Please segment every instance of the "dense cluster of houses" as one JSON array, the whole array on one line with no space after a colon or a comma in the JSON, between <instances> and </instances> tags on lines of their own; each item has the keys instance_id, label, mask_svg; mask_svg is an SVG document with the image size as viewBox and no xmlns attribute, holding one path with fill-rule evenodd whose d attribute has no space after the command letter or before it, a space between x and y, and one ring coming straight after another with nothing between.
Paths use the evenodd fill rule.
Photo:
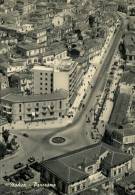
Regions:
<instances>
[{"instance_id":1,"label":"dense cluster of houses","mask_svg":"<svg viewBox=\"0 0 135 195\"><path fill-rule=\"evenodd\" d=\"M77 91L81 85L83 78L91 64L91 60L95 57L99 55L104 45L110 29L116 25L118 18L114 13L115 9L114 8L110 11L106 10L103 6L98 7L96 2L85 2L69 0L62 1L58 0L53 1L43 0L24 0L5 0L0 2L0 42L0 62L1 84L1 90L16 88L20 90L19 94L14 94L10 92L5 94L1 99L2 115L12 121L25 120L26 118L30 120L45 120L51 118L63 117L66 113L68 109L73 103L77 95ZM48 105L48 96L51 97L49 104L54 105L54 111L52 112L48 109L38 118L35 106L40 101ZM62 101L65 106L59 107L59 114L56 114L58 97L60 102ZM30 113L26 112L29 108L27 108L20 110L20 107L26 107L25 103L31 104L32 110ZM55 98L55 94L59 94L60 95ZM15 98L9 99L10 95ZM19 98L21 94L24 98ZM106 4L111 8L112 5ZM14 107L16 107L16 112L14 111ZM18 103L17 99L20 99Z\"/></svg>"}]
</instances>

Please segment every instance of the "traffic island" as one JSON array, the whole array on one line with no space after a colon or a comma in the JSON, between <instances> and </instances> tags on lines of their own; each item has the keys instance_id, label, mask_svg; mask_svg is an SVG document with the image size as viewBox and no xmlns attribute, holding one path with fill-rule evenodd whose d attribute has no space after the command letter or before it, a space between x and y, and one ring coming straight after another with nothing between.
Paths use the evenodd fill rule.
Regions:
<instances>
[{"instance_id":1,"label":"traffic island","mask_svg":"<svg viewBox=\"0 0 135 195\"><path fill-rule=\"evenodd\" d=\"M49 142L53 145L61 146L64 145L70 144L70 140L67 138L60 136L54 136L56 137L52 137Z\"/></svg>"},{"instance_id":2,"label":"traffic island","mask_svg":"<svg viewBox=\"0 0 135 195\"><path fill-rule=\"evenodd\" d=\"M53 139L52 137L52 142L56 144L61 144L65 142L67 140L65 138L61 137L54 137Z\"/></svg>"}]
</instances>

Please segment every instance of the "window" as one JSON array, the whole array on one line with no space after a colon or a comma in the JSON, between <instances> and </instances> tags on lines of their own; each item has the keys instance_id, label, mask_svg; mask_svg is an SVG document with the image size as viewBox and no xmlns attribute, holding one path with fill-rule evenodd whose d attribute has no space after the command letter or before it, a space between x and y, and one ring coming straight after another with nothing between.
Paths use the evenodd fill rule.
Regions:
<instances>
[{"instance_id":1,"label":"window","mask_svg":"<svg viewBox=\"0 0 135 195\"><path fill-rule=\"evenodd\" d=\"M39 74L42 75L42 73Z\"/></svg>"},{"instance_id":2,"label":"window","mask_svg":"<svg viewBox=\"0 0 135 195\"><path fill-rule=\"evenodd\" d=\"M39 106L39 103L36 103L36 106Z\"/></svg>"},{"instance_id":3,"label":"window","mask_svg":"<svg viewBox=\"0 0 135 195\"><path fill-rule=\"evenodd\" d=\"M50 112L51 117L53 114L54 116L54 112Z\"/></svg>"},{"instance_id":4,"label":"window","mask_svg":"<svg viewBox=\"0 0 135 195\"><path fill-rule=\"evenodd\" d=\"M73 186L71 190L73 192L75 192L75 188Z\"/></svg>"},{"instance_id":5,"label":"window","mask_svg":"<svg viewBox=\"0 0 135 195\"><path fill-rule=\"evenodd\" d=\"M19 112L21 112L21 104L19 104Z\"/></svg>"},{"instance_id":6,"label":"window","mask_svg":"<svg viewBox=\"0 0 135 195\"><path fill-rule=\"evenodd\" d=\"M129 56L129 60L132 60L132 56Z\"/></svg>"},{"instance_id":7,"label":"window","mask_svg":"<svg viewBox=\"0 0 135 195\"><path fill-rule=\"evenodd\" d=\"M118 169L119 173L121 172L121 168Z\"/></svg>"},{"instance_id":8,"label":"window","mask_svg":"<svg viewBox=\"0 0 135 195\"><path fill-rule=\"evenodd\" d=\"M81 190L80 189L80 185L77 185L77 191Z\"/></svg>"},{"instance_id":9,"label":"window","mask_svg":"<svg viewBox=\"0 0 135 195\"><path fill-rule=\"evenodd\" d=\"M116 170L114 170L114 177L116 174Z\"/></svg>"},{"instance_id":10,"label":"window","mask_svg":"<svg viewBox=\"0 0 135 195\"><path fill-rule=\"evenodd\" d=\"M42 85L42 83L39 84Z\"/></svg>"},{"instance_id":11,"label":"window","mask_svg":"<svg viewBox=\"0 0 135 195\"><path fill-rule=\"evenodd\" d=\"M42 88L39 89L42 90Z\"/></svg>"},{"instance_id":12,"label":"window","mask_svg":"<svg viewBox=\"0 0 135 195\"><path fill-rule=\"evenodd\" d=\"M20 116L19 119L22 120L22 116Z\"/></svg>"},{"instance_id":13,"label":"window","mask_svg":"<svg viewBox=\"0 0 135 195\"><path fill-rule=\"evenodd\" d=\"M88 171L92 171L93 169L92 165L91 167L90 165L88 168Z\"/></svg>"},{"instance_id":14,"label":"window","mask_svg":"<svg viewBox=\"0 0 135 195\"><path fill-rule=\"evenodd\" d=\"M39 79L42 80L42 77Z\"/></svg>"},{"instance_id":15,"label":"window","mask_svg":"<svg viewBox=\"0 0 135 195\"><path fill-rule=\"evenodd\" d=\"M60 106L59 106L61 110L62 106L62 101L60 99Z\"/></svg>"}]
</instances>

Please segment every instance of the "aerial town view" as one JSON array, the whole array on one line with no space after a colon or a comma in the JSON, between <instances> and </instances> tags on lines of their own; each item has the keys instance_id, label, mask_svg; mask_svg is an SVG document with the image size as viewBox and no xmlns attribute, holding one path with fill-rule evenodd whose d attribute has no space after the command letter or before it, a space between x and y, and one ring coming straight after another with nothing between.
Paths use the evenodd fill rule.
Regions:
<instances>
[{"instance_id":1,"label":"aerial town view","mask_svg":"<svg viewBox=\"0 0 135 195\"><path fill-rule=\"evenodd\" d=\"M135 195L135 0L0 0L0 195Z\"/></svg>"}]
</instances>

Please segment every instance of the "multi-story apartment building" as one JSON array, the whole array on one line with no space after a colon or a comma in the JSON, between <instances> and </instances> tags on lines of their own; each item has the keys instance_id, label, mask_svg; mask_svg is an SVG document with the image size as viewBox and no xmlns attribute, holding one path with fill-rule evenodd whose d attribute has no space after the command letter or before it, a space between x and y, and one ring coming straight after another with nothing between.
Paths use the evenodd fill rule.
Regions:
<instances>
[{"instance_id":1,"label":"multi-story apartment building","mask_svg":"<svg viewBox=\"0 0 135 195\"><path fill-rule=\"evenodd\" d=\"M69 94L69 100L70 104L72 104L76 96L77 89L78 89L82 81L82 77L79 76L82 75L82 69L78 68L78 62L77 62L70 60L64 60L59 64L58 68L55 69L54 74L53 80L54 82L54 91L62 88L63 89L67 90Z\"/></svg>"},{"instance_id":2,"label":"multi-story apartment building","mask_svg":"<svg viewBox=\"0 0 135 195\"><path fill-rule=\"evenodd\" d=\"M54 84L53 77L53 69L52 67L40 66L36 66L32 69L33 75L33 82L32 80L33 86L33 93L36 94L48 94L53 92L53 82Z\"/></svg>"},{"instance_id":3,"label":"multi-story apartment building","mask_svg":"<svg viewBox=\"0 0 135 195\"><path fill-rule=\"evenodd\" d=\"M72 104L75 98L75 94L77 90L81 83L82 79L83 72L81 68L82 67L78 67L78 62L76 62L70 59L65 59L63 60L54 60L51 64L51 62L43 66L35 66L33 69L33 93L36 94L42 94L51 93L54 91L61 89L68 91L69 97L69 102Z\"/></svg>"},{"instance_id":4,"label":"multi-story apartment building","mask_svg":"<svg viewBox=\"0 0 135 195\"><path fill-rule=\"evenodd\" d=\"M8 119L8 120L16 122L17 121L22 121L26 122L35 121L41 121L49 119L56 119L65 115L67 111L68 105L67 92L63 90L61 90L50 94L44 95L38 95L24 96L17 94L12 94L12 93L2 97L1 99L2 115Z\"/></svg>"}]
</instances>

